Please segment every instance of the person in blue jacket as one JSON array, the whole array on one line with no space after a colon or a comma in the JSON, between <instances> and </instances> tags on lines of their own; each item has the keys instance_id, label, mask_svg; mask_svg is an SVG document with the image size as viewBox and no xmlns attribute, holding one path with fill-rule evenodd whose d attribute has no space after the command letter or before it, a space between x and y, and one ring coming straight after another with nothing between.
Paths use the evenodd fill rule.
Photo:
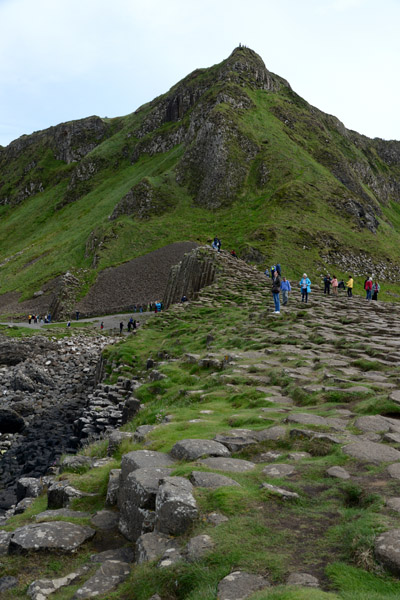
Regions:
<instances>
[{"instance_id":1,"label":"person in blue jacket","mask_svg":"<svg viewBox=\"0 0 400 600\"><path fill-rule=\"evenodd\" d=\"M288 294L291 290L290 282L283 276L281 284L282 300L282 304L285 305L288 303Z\"/></svg>"},{"instance_id":2,"label":"person in blue jacket","mask_svg":"<svg viewBox=\"0 0 400 600\"><path fill-rule=\"evenodd\" d=\"M311 282L306 273L304 273L302 278L299 283L299 285L301 290L302 298L302 302L306 302L307 304L308 299L308 295L311 291Z\"/></svg>"}]
</instances>

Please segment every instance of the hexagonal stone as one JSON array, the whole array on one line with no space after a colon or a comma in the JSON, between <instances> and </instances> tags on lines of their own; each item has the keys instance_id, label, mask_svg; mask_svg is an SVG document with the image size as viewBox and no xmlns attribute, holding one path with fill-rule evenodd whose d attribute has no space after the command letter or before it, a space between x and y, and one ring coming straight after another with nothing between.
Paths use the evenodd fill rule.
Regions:
<instances>
[{"instance_id":1,"label":"hexagonal stone","mask_svg":"<svg viewBox=\"0 0 400 600\"><path fill-rule=\"evenodd\" d=\"M135 552L136 560L138 564L143 564L141 563L152 561L164 555L167 549L174 548L178 549L178 542L167 535L157 532L144 533L139 537L136 543Z\"/></svg>"},{"instance_id":2,"label":"hexagonal stone","mask_svg":"<svg viewBox=\"0 0 400 600\"><path fill-rule=\"evenodd\" d=\"M244 448L258 443L257 437L254 431L246 429L233 429L226 433L217 434L214 439L222 444L228 448L232 452L237 452Z\"/></svg>"},{"instance_id":3,"label":"hexagonal stone","mask_svg":"<svg viewBox=\"0 0 400 600\"><path fill-rule=\"evenodd\" d=\"M171 456L178 460L183 460L192 461L205 456L219 456L226 457L230 456L229 450L222 444L214 440L198 439L184 439L176 443L171 450Z\"/></svg>"},{"instance_id":4,"label":"hexagonal stone","mask_svg":"<svg viewBox=\"0 0 400 600\"><path fill-rule=\"evenodd\" d=\"M252 470L256 467L255 463L245 460L232 458L222 457L212 457L200 460L199 462L204 465L210 468L223 471L239 473L247 472Z\"/></svg>"},{"instance_id":5,"label":"hexagonal stone","mask_svg":"<svg viewBox=\"0 0 400 600\"><path fill-rule=\"evenodd\" d=\"M295 423L307 425L322 425L326 426L327 422L325 418L318 415L311 414L307 413L291 413L285 420L290 423Z\"/></svg>"},{"instance_id":6,"label":"hexagonal stone","mask_svg":"<svg viewBox=\"0 0 400 600\"><path fill-rule=\"evenodd\" d=\"M207 472L193 471L190 478L191 481L194 486L215 489L226 486L241 486L236 481L230 478L220 474Z\"/></svg>"},{"instance_id":7,"label":"hexagonal stone","mask_svg":"<svg viewBox=\"0 0 400 600\"><path fill-rule=\"evenodd\" d=\"M257 591L270 586L268 580L261 576L240 571L235 571L228 575L219 582L218 587L218 600L244 600Z\"/></svg>"},{"instance_id":8,"label":"hexagonal stone","mask_svg":"<svg viewBox=\"0 0 400 600\"><path fill-rule=\"evenodd\" d=\"M375 539L374 548L376 559L380 562L390 571L395 574L400 574L400 529L394 529L381 534Z\"/></svg>"},{"instance_id":9,"label":"hexagonal stone","mask_svg":"<svg viewBox=\"0 0 400 600\"><path fill-rule=\"evenodd\" d=\"M124 581L128 577L131 568L128 563L112 560L103 562L94 575L87 580L75 593L74 598L77 600L96 597L100 595L103 595L114 589Z\"/></svg>"},{"instance_id":10,"label":"hexagonal stone","mask_svg":"<svg viewBox=\"0 0 400 600\"><path fill-rule=\"evenodd\" d=\"M384 462L388 462L400 460L400 451L388 446L378 443L367 441L362 441L360 442L354 442L343 447L343 452L346 454L363 461L370 462L378 464Z\"/></svg>"},{"instance_id":11,"label":"hexagonal stone","mask_svg":"<svg viewBox=\"0 0 400 600\"><path fill-rule=\"evenodd\" d=\"M128 453L122 456L121 463L121 477L122 481L125 481L130 472L134 471L141 468L160 467L172 467L175 462L167 453L145 450L136 450Z\"/></svg>"},{"instance_id":12,"label":"hexagonal stone","mask_svg":"<svg viewBox=\"0 0 400 600\"><path fill-rule=\"evenodd\" d=\"M185 532L193 523L198 517L198 511L196 503L192 493L193 487L191 483L186 479L182 477L167 477L162 480L156 498L156 520L155 525L157 530L163 533L174 535L179 535Z\"/></svg>"},{"instance_id":13,"label":"hexagonal stone","mask_svg":"<svg viewBox=\"0 0 400 600\"><path fill-rule=\"evenodd\" d=\"M119 513L117 512L106 510L99 511L92 517L91 522L92 524L102 530L106 530L116 528L118 525L119 517Z\"/></svg>"},{"instance_id":14,"label":"hexagonal stone","mask_svg":"<svg viewBox=\"0 0 400 600\"><path fill-rule=\"evenodd\" d=\"M390 424L385 418L380 415L368 415L366 416L362 416L357 419L354 424L357 428L364 432L386 432L390 430Z\"/></svg>"},{"instance_id":15,"label":"hexagonal stone","mask_svg":"<svg viewBox=\"0 0 400 600\"><path fill-rule=\"evenodd\" d=\"M294 473L295 469L292 465L286 464L279 464L275 463L267 466L262 470L262 474L274 478L285 477L290 475Z\"/></svg>"},{"instance_id":16,"label":"hexagonal stone","mask_svg":"<svg viewBox=\"0 0 400 600\"><path fill-rule=\"evenodd\" d=\"M84 527L68 522L57 521L49 523L40 523L28 525L18 528L13 532L10 540L9 553L23 553L31 551L44 551L58 550L68 552L73 552L84 543L92 538L96 532L92 529L88 527Z\"/></svg>"}]
</instances>

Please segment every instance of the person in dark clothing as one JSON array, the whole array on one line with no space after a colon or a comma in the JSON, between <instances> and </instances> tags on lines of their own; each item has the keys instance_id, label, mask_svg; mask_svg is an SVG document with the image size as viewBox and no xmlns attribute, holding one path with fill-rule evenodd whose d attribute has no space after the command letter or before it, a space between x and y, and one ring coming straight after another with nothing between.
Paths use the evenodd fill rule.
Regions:
<instances>
[{"instance_id":1,"label":"person in dark clothing","mask_svg":"<svg viewBox=\"0 0 400 600\"><path fill-rule=\"evenodd\" d=\"M343 289L344 291L345 287L345 284L343 280L341 280L338 284L338 289Z\"/></svg>"},{"instance_id":2,"label":"person in dark clothing","mask_svg":"<svg viewBox=\"0 0 400 600\"><path fill-rule=\"evenodd\" d=\"M137 328L137 322L135 319L132 324L133 331L134 330L138 329Z\"/></svg>"},{"instance_id":3,"label":"person in dark clothing","mask_svg":"<svg viewBox=\"0 0 400 600\"><path fill-rule=\"evenodd\" d=\"M232 250L230 254L234 257L237 258L238 258L237 254L236 254L235 250Z\"/></svg>"},{"instance_id":4,"label":"person in dark clothing","mask_svg":"<svg viewBox=\"0 0 400 600\"><path fill-rule=\"evenodd\" d=\"M78 311L76 311L76 320L79 320L80 312Z\"/></svg>"},{"instance_id":5,"label":"person in dark clothing","mask_svg":"<svg viewBox=\"0 0 400 600\"><path fill-rule=\"evenodd\" d=\"M273 296L275 310L274 313L276 314L280 314L280 296L279 296L281 289L281 280L277 271L275 269L274 276L272 282L272 287L271 289Z\"/></svg>"},{"instance_id":6,"label":"person in dark clothing","mask_svg":"<svg viewBox=\"0 0 400 600\"><path fill-rule=\"evenodd\" d=\"M131 330L131 328L132 324L130 320L129 319L127 327L129 333Z\"/></svg>"},{"instance_id":7,"label":"person in dark clothing","mask_svg":"<svg viewBox=\"0 0 400 600\"><path fill-rule=\"evenodd\" d=\"M332 281L332 280L329 274L325 274L327 275L324 278L324 294L326 294L330 295L330 289Z\"/></svg>"},{"instance_id":8,"label":"person in dark clothing","mask_svg":"<svg viewBox=\"0 0 400 600\"><path fill-rule=\"evenodd\" d=\"M279 277L281 277L281 265L278 263L277 262L276 269L278 273Z\"/></svg>"},{"instance_id":9,"label":"person in dark clothing","mask_svg":"<svg viewBox=\"0 0 400 600\"><path fill-rule=\"evenodd\" d=\"M100 327L101 330L105 329L104 328L104 322L101 322Z\"/></svg>"},{"instance_id":10,"label":"person in dark clothing","mask_svg":"<svg viewBox=\"0 0 400 600\"><path fill-rule=\"evenodd\" d=\"M121 321L119 325L120 329L120 334L122 334L123 326L123 322Z\"/></svg>"}]
</instances>

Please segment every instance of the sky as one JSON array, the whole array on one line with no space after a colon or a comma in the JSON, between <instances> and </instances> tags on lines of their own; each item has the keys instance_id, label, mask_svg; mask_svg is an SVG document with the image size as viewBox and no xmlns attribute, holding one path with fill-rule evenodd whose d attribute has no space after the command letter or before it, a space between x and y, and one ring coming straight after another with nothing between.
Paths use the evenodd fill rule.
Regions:
<instances>
[{"instance_id":1,"label":"sky","mask_svg":"<svg viewBox=\"0 0 400 600\"><path fill-rule=\"evenodd\" d=\"M368 136L400 140L400 80L398 76L400 53L400 0L239 0L0 0L0 145L4 146L19 137L63 122L90 116L113 117L126 115L166 91L193 70L222 62L240 42L256 51L262 58L269 70L288 80L294 90L312 105L339 118L346 127Z\"/></svg>"}]
</instances>

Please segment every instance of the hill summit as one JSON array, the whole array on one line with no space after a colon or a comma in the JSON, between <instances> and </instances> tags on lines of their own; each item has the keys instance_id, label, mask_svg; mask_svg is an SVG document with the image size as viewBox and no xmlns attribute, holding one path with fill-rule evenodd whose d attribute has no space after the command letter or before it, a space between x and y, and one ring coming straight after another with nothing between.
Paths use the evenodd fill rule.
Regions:
<instances>
[{"instance_id":1,"label":"hill summit","mask_svg":"<svg viewBox=\"0 0 400 600\"><path fill-rule=\"evenodd\" d=\"M77 281L72 303L81 300L94 284L100 272L179 241L204 242L219 234L225 246L235 248L241 257L265 267L271 260L285 262L290 273L336 270L339 275L349 270L361 279L367 272L379 273L381 280L396 281L399 275L398 255L400 218L400 142L369 138L348 129L335 117L325 114L294 93L287 81L269 71L260 56L247 47L238 46L225 61L206 69L196 69L166 93L126 116L108 120L95 117L64 123L19 139L0 149L0 255L1 313L16 314L8 299L28 302L41 291L44 308L53 302L59 278L70 272Z\"/></svg>"}]
</instances>

